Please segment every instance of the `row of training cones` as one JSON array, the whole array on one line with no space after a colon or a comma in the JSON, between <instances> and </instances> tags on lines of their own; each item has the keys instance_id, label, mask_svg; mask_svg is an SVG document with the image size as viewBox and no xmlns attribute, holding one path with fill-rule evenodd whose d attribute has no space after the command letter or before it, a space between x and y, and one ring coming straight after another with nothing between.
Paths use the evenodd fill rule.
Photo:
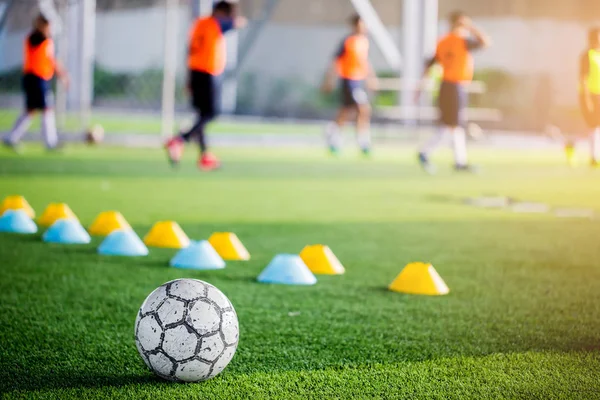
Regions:
<instances>
[{"instance_id":1,"label":"row of training cones","mask_svg":"<svg viewBox=\"0 0 600 400\"><path fill-rule=\"evenodd\" d=\"M143 256L148 254L147 246L182 249L170 262L171 267L191 269L221 269L225 267L225 260L248 260L251 256L234 233L215 233L207 241L191 242L177 223L170 221L156 223L142 241L120 213L113 211L102 212L90 226L88 234L75 215L66 204L52 203L47 208L38 221L40 225L51 226L42 236L44 241L53 243L82 244L90 243L91 239L90 234L107 236L97 250L102 255ZM294 285L314 285L317 281L315 274L337 275L345 273L345 269L329 247L322 245L311 245L304 248L299 255L280 254L273 259L257 278L258 282ZM449 293L449 289L431 264L421 263L411 263L405 267L392 283L388 286L389 290L402 293L430 295L443 295ZM8 196L0 206L0 232L12 232L28 234L37 233L37 227L33 220L35 212L22 196Z\"/></svg>"},{"instance_id":2,"label":"row of training cones","mask_svg":"<svg viewBox=\"0 0 600 400\"><path fill-rule=\"evenodd\" d=\"M66 203L50 203L37 221L40 226L50 227L43 235L44 240L59 243L70 244L87 243L91 241L90 235L107 237L98 250L101 254L120 255L144 255L148 253L146 246L155 247L180 249L187 248L191 242L185 233L177 223L172 221L164 221L156 223L144 238L142 242L122 215L116 211L106 211L99 214L90 226L87 233L81 225L77 217ZM33 220L35 212L23 196L7 196L0 205L0 215L7 214L0 227L0 231L19 233L37 233L37 227ZM210 244L224 260L247 260L251 258L249 253L234 233L219 232L213 234L209 239Z\"/></svg>"},{"instance_id":3,"label":"row of training cones","mask_svg":"<svg viewBox=\"0 0 600 400\"><path fill-rule=\"evenodd\" d=\"M170 221L157 222L144 238L144 243L150 247L173 248L179 249L189 246L190 240L177 223ZM212 235L209 241L225 260L248 260L250 255L235 235L231 233L224 233L220 232ZM127 231L132 230L131 226L118 211L106 211L100 213L88 229L89 234L97 236L107 236L116 231ZM78 221L77 217L66 203L50 203L37 221L39 225L49 227L59 220L71 220ZM20 210L30 217L34 219L35 213L27 201L21 196L7 196L0 207L0 216L7 210Z\"/></svg>"}]
</instances>

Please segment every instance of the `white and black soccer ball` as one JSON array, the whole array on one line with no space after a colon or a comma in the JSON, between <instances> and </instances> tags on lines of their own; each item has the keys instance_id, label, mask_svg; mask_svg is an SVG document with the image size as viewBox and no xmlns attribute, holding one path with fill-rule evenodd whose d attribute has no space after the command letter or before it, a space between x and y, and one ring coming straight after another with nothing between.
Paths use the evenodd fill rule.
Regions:
<instances>
[{"instance_id":1,"label":"white and black soccer ball","mask_svg":"<svg viewBox=\"0 0 600 400\"><path fill-rule=\"evenodd\" d=\"M97 124L88 129L85 133L85 142L90 145L96 145L102 143L104 139L104 135L105 133L104 129L101 125Z\"/></svg>"},{"instance_id":2,"label":"white and black soccer ball","mask_svg":"<svg viewBox=\"0 0 600 400\"><path fill-rule=\"evenodd\" d=\"M179 279L164 284L152 292L142 304L135 322L135 340L138 351L145 363L157 375L167 380L185 382L197 382L207 380L219 374L229 363L236 352L239 336L239 326L236 313L229 299L217 288L203 281L191 279Z\"/></svg>"}]
</instances>

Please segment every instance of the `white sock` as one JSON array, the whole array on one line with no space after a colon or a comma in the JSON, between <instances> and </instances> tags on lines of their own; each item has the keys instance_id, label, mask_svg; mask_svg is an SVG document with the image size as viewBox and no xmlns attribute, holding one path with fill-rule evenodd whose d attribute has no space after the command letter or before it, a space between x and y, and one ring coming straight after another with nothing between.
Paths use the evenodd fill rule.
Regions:
<instances>
[{"instance_id":1,"label":"white sock","mask_svg":"<svg viewBox=\"0 0 600 400\"><path fill-rule=\"evenodd\" d=\"M328 145L332 147L337 148L341 147L342 142L340 128L335 122L331 122L333 123L328 124L325 131L326 139Z\"/></svg>"},{"instance_id":2,"label":"white sock","mask_svg":"<svg viewBox=\"0 0 600 400\"><path fill-rule=\"evenodd\" d=\"M43 113L42 120L42 133L46 147L50 149L56 147L58 143L58 139L56 125L55 114L53 110L47 110Z\"/></svg>"},{"instance_id":3,"label":"white sock","mask_svg":"<svg viewBox=\"0 0 600 400\"><path fill-rule=\"evenodd\" d=\"M16 144L20 141L27 131L27 130L31 124L31 118L28 113L24 113L19 116L12 129L4 138L4 141L10 144Z\"/></svg>"},{"instance_id":4,"label":"white sock","mask_svg":"<svg viewBox=\"0 0 600 400\"><path fill-rule=\"evenodd\" d=\"M435 132L424 145L420 148L420 153L428 157L432 153L443 143L450 129L447 127L443 126L438 128Z\"/></svg>"},{"instance_id":5,"label":"white sock","mask_svg":"<svg viewBox=\"0 0 600 400\"><path fill-rule=\"evenodd\" d=\"M467 166L468 164L467 148L466 143L466 135L464 129L461 127L455 127L452 131L452 138L454 154L455 162L456 166Z\"/></svg>"},{"instance_id":6,"label":"white sock","mask_svg":"<svg viewBox=\"0 0 600 400\"><path fill-rule=\"evenodd\" d=\"M592 154L592 160L596 161L600 161L600 127L597 127L592 134L591 148Z\"/></svg>"},{"instance_id":7,"label":"white sock","mask_svg":"<svg viewBox=\"0 0 600 400\"><path fill-rule=\"evenodd\" d=\"M358 144L361 149L366 150L370 149L371 145L371 135L369 130L367 130L363 131L357 132L357 140Z\"/></svg>"}]
</instances>

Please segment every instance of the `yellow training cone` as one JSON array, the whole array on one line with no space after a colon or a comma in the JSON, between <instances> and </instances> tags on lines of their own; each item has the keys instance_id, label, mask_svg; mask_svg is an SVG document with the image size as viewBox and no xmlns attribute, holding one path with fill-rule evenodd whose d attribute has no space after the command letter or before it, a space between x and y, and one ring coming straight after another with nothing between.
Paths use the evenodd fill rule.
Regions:
<instances>
[{"instance_id":1,"label":"yellow training cone","mask_svg":"<svg viewBox=\"0 0 600 400\"><path fill-rule=\"evenodd\" d=\"M328 246L322 245L310 245L312 246L307 246L301 251L300 256L307 266L314 274L331 275L335 275L344 274L345 270L340 262Z\"/></svg>"},{"instance_id":2,"label":"yellow training cone","mask_svg":"<svg viewBox=\"0 0 600 400\"><path fill-rule=\"evenodd\" d=\"M402 293L428 295L444 295L449 293L449 289L442 279L431 264L417 262L408 264L389 286L389 290Z\"/></svg>"},{"instance_id":3,"label":"yellow training cone","mask_svg":"<svg viewBox=\"0 0 600 400\"><path fill-rule=\"evenodd\" d=\"M101 213L100 213L89 228L89 232L91 235L106 236L117 230L131 230L131 227L120 212L116 211L106 211Z\"/></svg>"},{"instance_id":4,"label":"yellow training cone","mask_svg":"<svg viewBox=\"0 0 600 400\"><path fill-rule=\"evenodd\" d=\"M150 231L144 238L144 242L147 246L165 248L172 248L179 249L188 247L190 243L189 238L177 223L172 221L162 221L155 224Z\"/></svg>"},{"instance_id":5,"label":"yellow training cone","mask_svg":"<svg viewBox=\"0 0 600 400\"><path fill-rule=\"evenodd\" d=\"M54 224L57 220L62 219L66 219L79 220L76 216L72 211L67 204L63 203L50 203L47 207L40 218L39 217L38 223L43 226L50 226Z\"/></svg>"},{"instance_id":6,"label":"yellow training cone","mask_svg":"<svg viewBox=\"0 0 600 400\"><path fill-rule=\"evenodd\" d=\"M12 195L14 196L9 196L5 198L0 206L0 217L6 210L24 210L31 219L35 218L35 212L24 197L17 195Z\"/></svg>"},{"instance_id":7,"label":"yellow training cone","mask_svg":"<svg viewBox=\"0 0 600 400\"><path fill-rule=\"evenodd\" d=\"M221 257L225 260L231 261L248 260L250 259L250 254L235 234L227 232L218 232L220 233L215 233L209 238L209 242Z\"/></svg>"}]
</instances>

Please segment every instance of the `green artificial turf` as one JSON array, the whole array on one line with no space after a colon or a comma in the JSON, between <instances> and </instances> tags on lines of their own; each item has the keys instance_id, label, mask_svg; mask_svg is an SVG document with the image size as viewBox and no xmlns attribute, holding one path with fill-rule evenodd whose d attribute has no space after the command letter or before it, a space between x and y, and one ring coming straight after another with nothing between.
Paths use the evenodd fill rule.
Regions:
<instances>
[{"instance_id":1,"label":"green artificial turf","mask_svg":"<svg viewBox=\"0 0 600 400\"><path fill-rule=\"evenodd\" d=\"M370 160L361 159L353 148L336 160L316 150L220 150L225 168L211 175L197 172L191 152L179 170L170 169L160 151L121 149L67 148L63 154L44 154L38 147L27 147L22 156L0 151L0 195L23 194L39 214L48 202L66 201L86 226L102 210L119 209L141 236L158 220L176 219L192 239L206 238L213 231L235 231L252 254L251 262L230 262L225 270L208 272L173 270L166 266L174 251L152 249L148 258L132 259L100 257L94 252L100 238L85 247L42 244L39 236L0 235L0 393L6 398L132 398L136 399L329 398L410 398L435 399L492 398L600 398L600 227L598 220L570 219L472 208L459 201L468 196L502 195L559 206L590 207L600 212L600 171L564 167L561 153L475 151L474 157L484 168L482 175L456 175L446 168L450 160L441 156L439 176L425 176L414 163L414 153L404 150L381 150ZM139 358L134 344L133 325L137 310L146 296L161 283L183 277L203 279L220 288L235 305L241 328L238 352L223 374L203 384L172 384L156 379ZM255 283L256 276L276 253L295 253L312 242L328 244L348 270L344 276L321 276L314 287L271 286ZM431 261L452 291L443 297L408 296L385 290L407 262Z\"/></svg>"}]
</instances>

